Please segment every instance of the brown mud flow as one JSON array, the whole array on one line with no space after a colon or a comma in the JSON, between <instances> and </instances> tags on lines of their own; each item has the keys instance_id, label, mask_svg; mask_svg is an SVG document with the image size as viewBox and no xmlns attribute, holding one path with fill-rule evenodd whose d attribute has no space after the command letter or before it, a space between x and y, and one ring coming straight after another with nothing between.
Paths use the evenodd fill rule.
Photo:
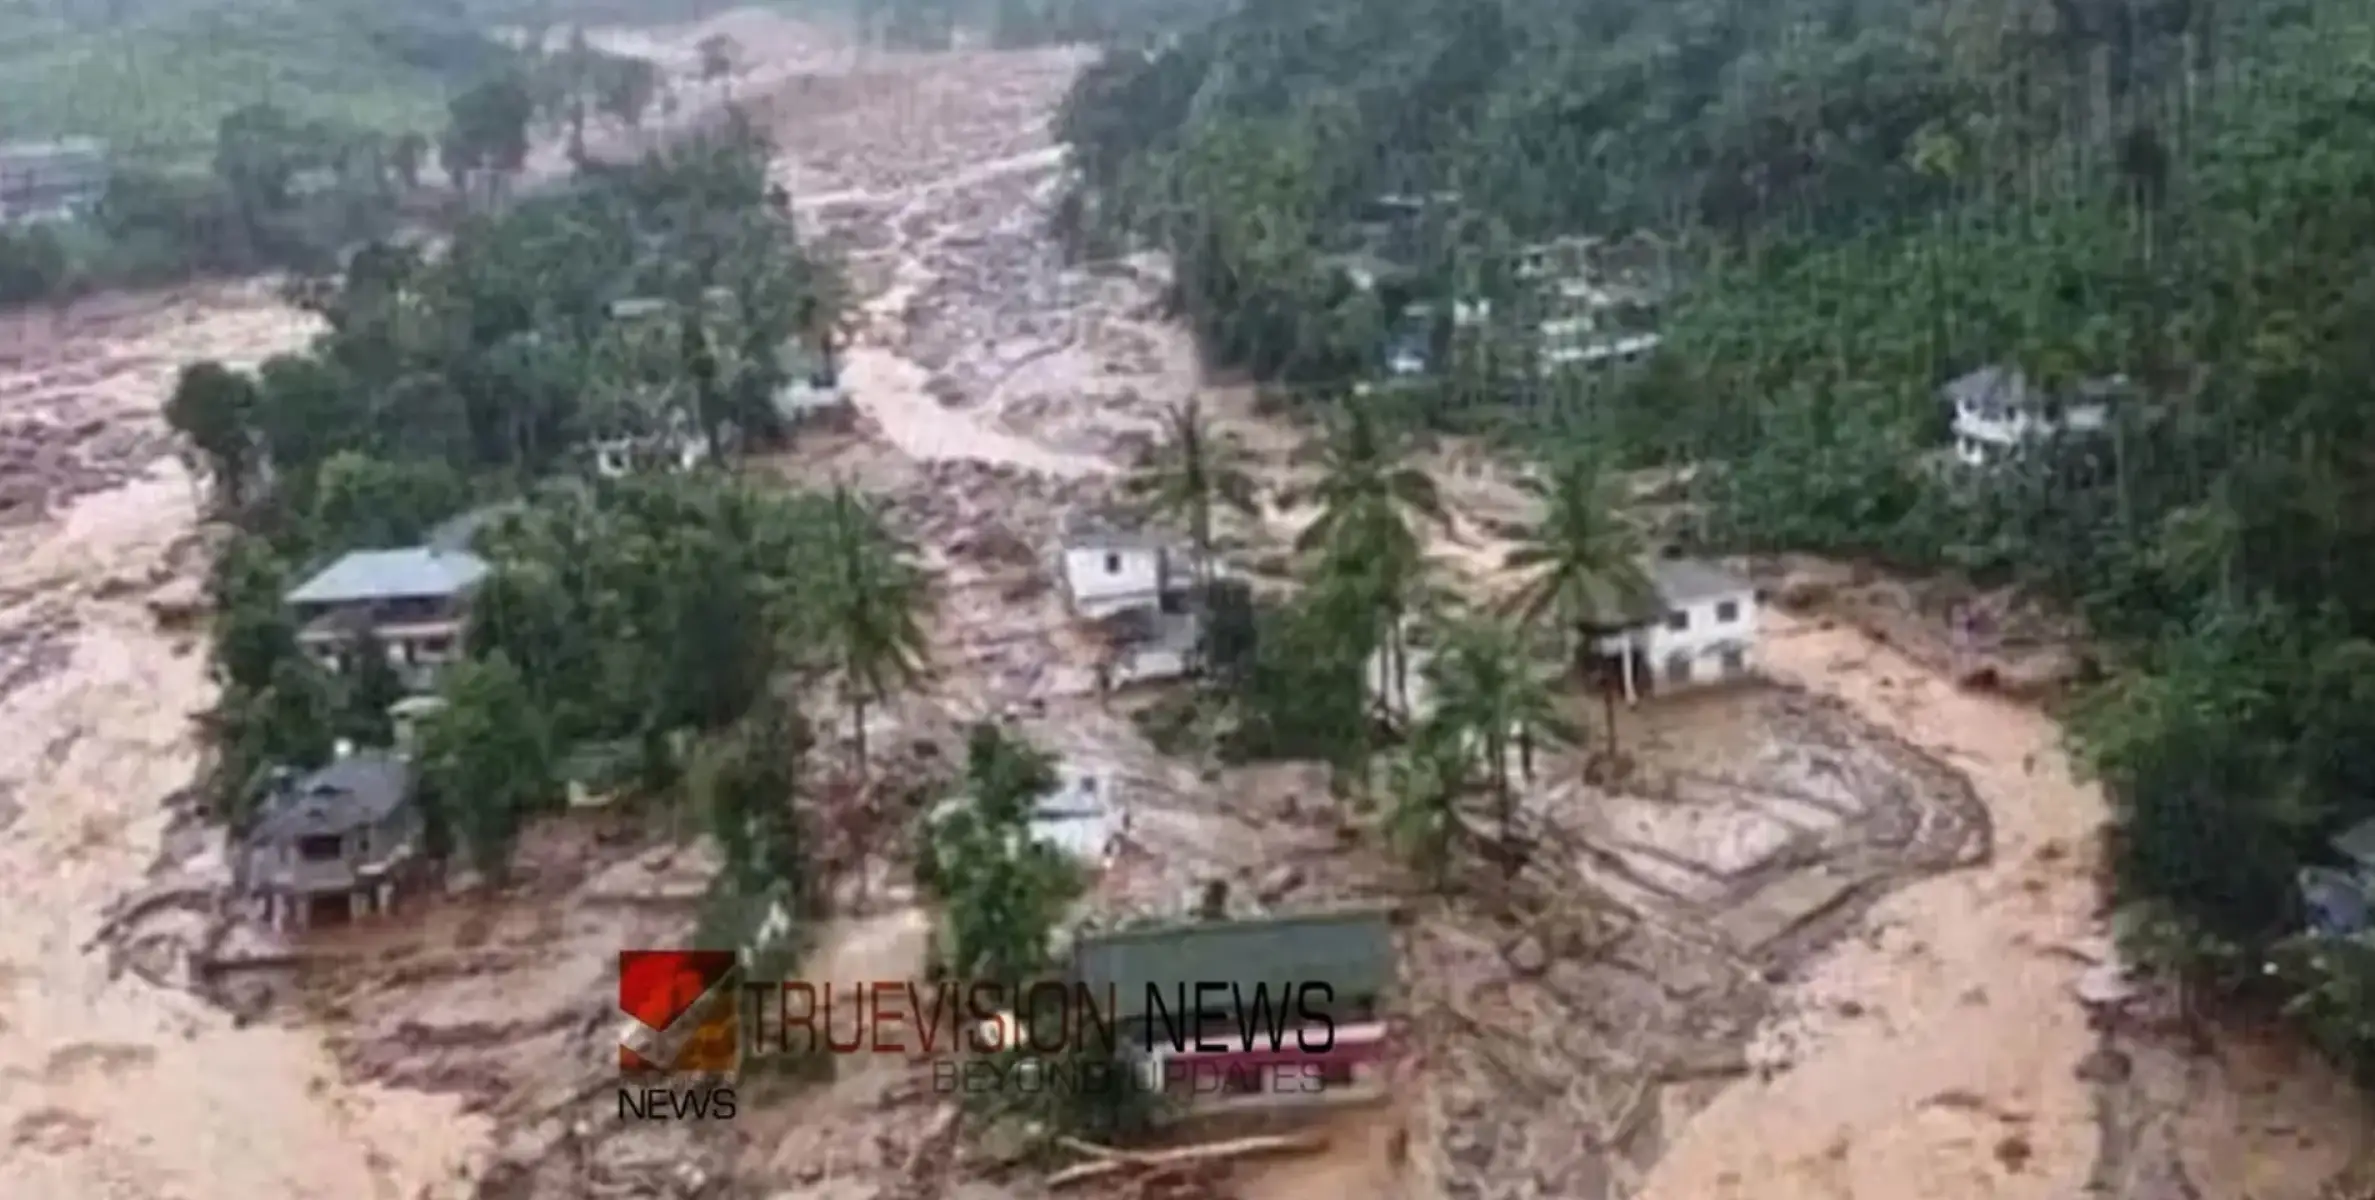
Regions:
<instances>
[{"instance_id":1,"label":"brown mud flow","mask_svg":"<svg viewBox=\"0 0 2375 1200\"><path fill-rule=\"evenodd\" d=\"M2114 1147L2108 1194L2156 1200L2177 1161L2200 1196L2309 1200L2368 1125L2329 1076L2237 1043L2205 1062L2130 1041L2107 1060L2071 989L2103 943L2092 871L2104 801L2071 776L2052 722L2031 708L1967 692L1846 624L1774 613L1760 655L1772 685L1625 714L1630 777L1590 786L1579 761L1550 756L1521 816L1539 851L1514 886L1416 897L1309 767L1234 769L1162 757L1094 697L1088 660L1039 564L1066 511L1107 497L1170 403L1197 390L1193 347L1161 317L1159 260L1066 265L1043 233L1061 163L1046 124L1082 56L1062 51L909 56L860 53L811 28L745 12L706 27L608 34L680 65L712 27L731 31L755 65L726 88L772 128L810 230L844 247L862 293L848 365L861 417L761 468L881 488L942 577L935 688L885 713L877 741L905 771L947 763L961 720L1008 711L1071 764L1132 797L1131 850L1100 888L1112 908L1167 908L1217 878L1249 907L1403 896L1407 1017L1420 1051L1394 1108L1332 1120L1328 1154L1241 1167L1215 1194L1270 1200L1387 1196L1812 1200L2076 1196ZM231 990L249 1020L186 993L193 959L216 950L206 882L221 866L160 805L197 767L188 715L210 701L200 649L157 618L186 608L201 561L190 483L171 462L154 412L181 361L254 358L299 344L307 324L251 291L216 291L10 324L0 355L0 635L0 1033L0 1162L14 1197L696 1196L733 1181L802 1200L1035 1196L1024 1182L988 1185L912 1072L874 1061L708 1129L622 1124L611 1110L616 950L681 938L710 861L608 818L559 822L528 839L514 890L344 935L339 953L296 977L260 970ZM918 974L929 924L887 876L825 938L810 973L853 980ZM1437 552L1473 585L1495 583L1498 531L1523 516L1501 468L1455 446L1435 462L1462 519ZM1218 389L1207 398L1278 478L1295 435ZM1226 531L1250 563L1276 561L1291 523L1282 517ZM101 948L89 944L126 893L153 900Z\"/></svg>"}]
</instances>

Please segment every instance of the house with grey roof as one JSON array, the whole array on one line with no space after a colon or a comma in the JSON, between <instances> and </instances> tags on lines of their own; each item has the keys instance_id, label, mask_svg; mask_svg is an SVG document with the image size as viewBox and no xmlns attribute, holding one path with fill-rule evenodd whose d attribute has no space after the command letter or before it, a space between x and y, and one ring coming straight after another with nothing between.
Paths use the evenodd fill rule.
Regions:
<instances>
[{"instance_id":1,"label":"house with grey roof","mask_svg":"<svg viewBox=\"0 0 2375 1200\"><path fill-rule=\"evenodd\" d=\"M22 142L0 145L0 226L74 218L90 214L104 196L111 178L106 144L89 138L72 138L47 142Z\"/></svg>"},{"instance_id":2,"label":"house with grey roof","mask_svg":"<svg viewBox=\"0 0 2375 1200\"><path fill-rule=\"evenodd\" d=\"M1647 691L1669 691L1743 679L1751 673L1759 626L1759 596L1753 583L1714 564L1682 557L1656 557L1642 564L1651 595L1623 605L1623 613L1609 623L1625 623L1629 628L1601 637L1599 653L1611 659L1628 701Z\"/></svg>"},{"instance_id":3,"label":"house with grey roof","mask_svg":"<svg viewBox=\"0 0 2375 1200\"><path fill-rule=\"evenodd\" d=\"M287 774L276 781L243 837L242 886L275 931L336 923L390 911L407 884L420 850L422 821L415 799L413 771L404 759L388 754L344 751L323 768L303 775Z\"/></svg>"},{"instance_id":4,"label":"house with grey roof","mask_svg":"<svg viewBox=\"0 0 2375 1200\"><path fill-rule=\"evenodd\" d=\"M1375 1100L1384 1094L1392 1046L1383 1012L1399 977L1389 913L1374 907L1274 915L1248 919L1162 924L1079 935L1071 950L1070 975L1078 994L1112 1024L1117 1048L1131 1058L1149 1081L1192 1106L1196 1113Z\"/></svg>"},{"instance_id":5,"label":"house with grey roof","mask_svg":"<svg viewBox=\"0 0 2375 1200\"><path fill-rule=\"evenodd\" d=\"M298 624L300 644L327 669L341 672L357 665L354 655L367 643L376 642L407 687L418 692L434 689L437 672L460 653L460 641L470 593L489 572L488 564L468 550L431 545L390 550L357 551L343 556L287 594L286 602Z\"/></svg>"},{"instance_id":6,"label":"house with grey roof","mask_svg":"<svg viewBox=\"0 0 2375 1200\"><path fill-rule=\"evenodd\" d=\"M2017 366L1990 365L1957 377L1941 390L1950 411L1956 458L1969 468L1985 468L2007 462L2021 450L2062 435L2098 433L2108 427L2112 404L2126 388L2126 381L2116 377L2089 380L2058 394L2037 384Z\"/></svg>"}]
</instances>

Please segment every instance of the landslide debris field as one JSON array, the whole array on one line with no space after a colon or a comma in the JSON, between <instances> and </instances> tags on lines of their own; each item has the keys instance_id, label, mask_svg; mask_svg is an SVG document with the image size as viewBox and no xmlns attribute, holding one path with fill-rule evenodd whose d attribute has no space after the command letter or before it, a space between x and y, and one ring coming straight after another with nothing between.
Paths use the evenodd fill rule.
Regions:
<instances>
[{"instance_id":1,"label":"landslide debris field","mask_svg":"<svg viewBox=\"0 0 2375 1200\"><path fill-rule=\"evenodd\" d=\"M1139 696L1103 705L1044 562L1063 514L1108 499L1166 406L1197 388L1192 347L1160 313L1160 261L1065 266L1043 229L1061 166L1046 121L1083 56L1066 50L907 57L852 52L813 30L744 13L725 21L755 64L733 92L773 129L810 232L842 247L862 292L846 369L861 415L756 469L880 488L941 577L933 685L892 708L873 733L894 784L946 771L966 720L1003 714L1127 805L1129 843L1098 896L1113 911L1174 911L1217 878L1241 911L1384 898L1400 905L1411 1053L1394 1107L1330 1120L1328 1154L1238 1167L1211 1194L1273 1200L1366 1196L1747 1198L2071 1197L2099 1173L2107 1195L2306 1199L2356 1151L2365 1116L2323 1072L2239 1040L2191 1060L2149 1031L2095 1032L2071 989L2104 948L2094 875L2102 798L2070 777L2051 721L2004 698L1970 693L1858 629L1844 587L1779 589L1824 605L1771 618L1760 654L1770 683L1623 712L1624 777L1591 785L1579 757L1546 755L1522 808L1535 859L1513 881L1470 863L1449 897L1429 896L1380 852L1313 767L1232 768L1156 754L1127 719ZM252 358L298 344L309 325L252 291L212 291L12 323L0 381L0 687L0 799L0 886L20 919L0 945L0 1153L34 1196L659 1197L735 1193L815 1200L1037 1196L1040 1186L969 1141L913 1070L870 1059L825 1084L752 1086L739 1120L705 1125L621 1123L613 1110L616 952L685 938L712 862L656 818L592 809L533 830L508 890L435 899L399 920L315 939L303 964L218 919L220 854L161 802L193 776L205 668L186 623L204 547L154 408L184 358ZM860 861L884 813L850 813L844 912L802 974L839 981L920 974L929 927L890 861ZM1492 467L1451 446L1429 456L1461 516L1438 553L1473 586L1489 585L1515 496ZM1207 398L1276 480L1294 436L1233 391ZM1276 559L1293 523L1280 513L1228 533L1249 563ZM637 33L631 40L676 63L708 28ZM1574 697L1576 721L1596 731L1599 706Z\"/></svg>"}]
</instances>

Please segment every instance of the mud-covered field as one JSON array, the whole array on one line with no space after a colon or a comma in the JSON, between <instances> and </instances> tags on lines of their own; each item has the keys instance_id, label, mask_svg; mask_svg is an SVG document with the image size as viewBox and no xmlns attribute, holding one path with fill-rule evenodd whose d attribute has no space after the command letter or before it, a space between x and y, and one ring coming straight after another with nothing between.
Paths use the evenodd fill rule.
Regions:
<instances>
[{"instance_id":1,"label":"mud-covered field","mask_svg":"<svg viewBox=\"0 0 2375 1200\"><path fill-rule=\"evenodd\" d=\"M1536 860L1510 884L1473 871L1449 897L1428 896L1363 838L1316 768L1233 769L1161 757L1105 704L1043 564L1064 513L1107 498L1169 404L1197 388L1192 347L1159 316L1160 261L1066 267L1042 231L1061 166L1045 125L1081 55L1057 51L910 57L854 52L820 31L745 12L724 19L752 66L715 96L747 103L773 130L809 233L841 247L863 291L847 367L861 419L754 467L796 484L845 477L881 491L941 576L933 686L885 713L875 735L905 771L948 761L963 721L1003 713L1129 806L1130 845L1098 896L1112 910L1173 910L1218 878L1245 910L1383 897L1401 904L1410 1056L1392 1108L1332 1119L1328 1153L1242 1168L1215 1191L1260 1200L1387 1196L1823 1200L2070 1198L2099 1174L2109 1196L2305 1200L2356 1152L2366 1117L2315 1065L2236 1037L2210 1059L2181 1057L2163 1037L2093 1031L2072 987L2105 947L2095 872L2103 799L2072 776L2051 720L2017 701L1956 688L1951 668L1881 643L1835 587L1776 587L1800 608L1768 616L1760 686L1623 712L1619 734L1636 767L1620 784L1588 786L1574 757L1548 756L1522 810ZM688 930L708 860L656 820L592 811L534 830L510 891L436 899L400 921L323 940L297 969L221 933L208 899L220 857L164 804L197 766L188 715L208 703L203 661L182 621L203 556L193 499L154 412L181 361L205 355L245 361L299 345L310 327L256 289L220 289L7 319L0 332L0 894L15 917L0 938L0 1148L12 1194L40 1197L687 1196L737 1191L806 1200L1036 1196L1031 1177L990 1163L908 1068L878 1063L799 1088L757 1085L738 1120L709 1126L622 1124L613 1108L616 951ZM848 981L920 972L929 923L895 882L876 881L824 937L805 974ZM1495 584L1499 532L1524 516L1502 469L1451 446L1429 457L1461 517L1439 551L1454 579L1481 590ZM1207 399L1279 480L1294 434L1217 389ZM1276 558L1293 522L1279 515L1226 532L1247 560ZM608 34L676 63L707 29Z\"/></svg>"}]
</instances>

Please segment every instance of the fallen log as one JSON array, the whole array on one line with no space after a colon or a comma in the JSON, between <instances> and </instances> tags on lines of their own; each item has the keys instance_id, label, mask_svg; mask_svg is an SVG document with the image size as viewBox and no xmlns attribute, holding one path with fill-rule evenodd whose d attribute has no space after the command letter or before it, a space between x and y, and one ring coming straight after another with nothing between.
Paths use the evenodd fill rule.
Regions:
<instances>
[{"instance_id":1,"label":"fallen log","mask_svg":"<svg viewBox=\"0 0 2375 1200\"><path fill-rule=\"evenodd\" d=\"M1098 1161L1076 1165L1048 1178L1048 1188L1058 1189L1127 1172L1152 1171L1189 1164L1225 1162L1250 1157L1314 1153L1326 1149L1327 1139L1314 1135L1257 1136L1149 1152L1125 1152L1064 1139L1063 1144Z\"/></svg>"}]
</instances>

